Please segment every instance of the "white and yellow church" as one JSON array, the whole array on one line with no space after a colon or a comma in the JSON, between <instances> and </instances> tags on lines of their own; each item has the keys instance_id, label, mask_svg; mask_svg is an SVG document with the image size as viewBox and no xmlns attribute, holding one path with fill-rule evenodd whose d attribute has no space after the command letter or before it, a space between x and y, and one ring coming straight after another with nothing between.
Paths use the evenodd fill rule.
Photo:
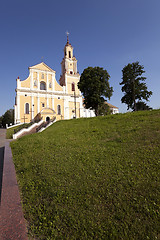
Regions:
<instances>
[{"instance_id":1,"label":"white and yellow church","mask_svg":"<svg viewBox=\"0 0 160 240\"><path fill-rule=\"evenodd\" d=\"M56 79L56 72L48 66L43 62L40 63L29 68L29 77L25 80L21 81L19 77L17 78L17 82L15 108L15 124L32 121L37 118L41 118L45 121L49 121L56 118L56 120L77 118L84 117L91 117L95 116L94 111L89 109L85 109L83 105L83 100L81 92L78 88L77 84L80 78L80 75L77 70L77 60L73 54L73 47L69 42L68 35L67 38L67 42L64 48L64 57L61 63L62 75L60 76L59 85Z\"/></svg>"},{"instance_id":2,"label":"white and yellow church","mask_svg":"<svg viewBox=\"0 0 160 240\"><path fill-rule=\"evenodd\" d=\"M95 115L94 111L90 109L85 109L83 102L83 98L81 93L77 85L80 79L80 75L77 70L77 60L73 54L73 47L69 42L68 35L67 37L67 42L64 48L64 56L61 63L61 68L62 74L60 77L59 84L56 80L56 72L48 66L43 62L40 63L29 68L29 77L25 80L21 81L19 77L17 79L16 98L14 107L15 109L14 124L24 123L24 122L28 123L34 121L42 119L45 121L59 120L76 118L85 117L94 117ZM107 103L109 106L113 114L118 113L118 108L112 105Z\"/></svg>"}]
</instances>

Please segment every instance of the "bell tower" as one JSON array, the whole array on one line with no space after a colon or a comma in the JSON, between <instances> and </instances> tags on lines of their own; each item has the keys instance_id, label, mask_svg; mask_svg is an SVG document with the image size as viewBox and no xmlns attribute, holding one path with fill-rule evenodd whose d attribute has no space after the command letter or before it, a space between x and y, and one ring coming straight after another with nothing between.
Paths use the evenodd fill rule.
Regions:
<instances>
[{"instance_id":1,"label":"bell tower","mask_svg":"<svg viewBox=\"0 0 160 240\"><path fill-rule=\"evenodd\" d=\"M69 42L69 34L67 31L67 40L66 44L64 48L64 57L62 60L61 64L61 68L62 74L59 81L61 86L66 86L66 92L68 93L72 93L73 87L72 89L73 83L75 84L75 88L76 94L80 94L80 92L77 86L78 80L79 82L80 77L79 73L77 71L77 60L73 54L73 48L71 44Z\"/></svg>"}]
</instances>

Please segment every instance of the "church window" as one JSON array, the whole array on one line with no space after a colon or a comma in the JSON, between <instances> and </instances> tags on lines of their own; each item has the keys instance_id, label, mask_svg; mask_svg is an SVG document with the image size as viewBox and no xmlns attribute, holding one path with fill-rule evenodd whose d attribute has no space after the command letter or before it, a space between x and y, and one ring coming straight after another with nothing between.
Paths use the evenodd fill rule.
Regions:
<instances>
[{"instance_id":1,"label":"church window","mask_svg":"<svg viewBox=\"0 0 160 240\"><path fill-rule=\"evenodd\" d=\"M46 104L42 103L42 107L45 107L45 105Z\"/></svg>"},{"instance_id":2,"label":"church window","mask_svg":"<svg viewBox=\"0 0 160 240\"><path fill-rule=\"evenodd\" d=\"M29 114L29 103L25 103L25 114Z\"/></svg>"},{"instance_id":3,"label":"church window","mask_svg":"<svg viewBox=\"0 0 160 240\"><path fill-rule=\"evenodd\" d=\"M46 90L46 83L42 81L40 83L40 90Z\"/></svg>"},{"instance_id":4,"label":"church window","mask_svg":"<svg viewBox=\"0 0 160 240\"><path fill-rule=\"evenodd\" d=\"M70 70L70 74L73 74L72 70L71 72Z\"/></svg>"},{"instance_id":5,"label":"church window","mask_svg":"<svg viewBox=\"0 0 160 240\"><path fill-rule=\"evenodd\" d=\"M57 114L60 115L61 115L61 106L59 105L57 105Z\"/></svg>"},{"instance_id":6,"label":"church window","mask_svg":"<svg viewBox=\"0 0 160 240\"><path fill-rule=\"evenodd\" d=\"M71 51L69 51L69 58L71 58Z\"/></svg>"},{"instance_id":7,"label":"church window","mask_svg":"<svg viewBox=\"0 0 160 240\"><path fill-rule=\"evenodd\" d=\"M53 87L52 86L51 81L49 84L49 88Z\"/></svg>"},{"instance_id":8,"label":"church window","mask_svg":"<svg viewBox=\"0 0 160 240\"><path fill-rule=\"evenodd\" d=\"M75 91L75 83L72 83L72 91Z\"/></svg>"},{"instance_id":9,"label":"church window","mask_svg":"<svg viewBox=\"0 0 160 240\"><path fill-rule=\"evenodd\" d=\"M41 78L44 79L44 74L42 72Z\"/></svg>"}]
</instances>

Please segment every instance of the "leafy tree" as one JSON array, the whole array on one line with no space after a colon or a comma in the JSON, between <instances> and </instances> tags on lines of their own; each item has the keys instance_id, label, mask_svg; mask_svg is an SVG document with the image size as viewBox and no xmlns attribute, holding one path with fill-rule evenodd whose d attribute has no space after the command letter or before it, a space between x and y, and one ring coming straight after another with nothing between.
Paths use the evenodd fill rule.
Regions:
<instances>
[{"instance_id":1,"label":"leafy tree","mask_svg":"<svg viewBox=\"0 0 160 240\"><path fill-rule=\"evenodd\" d=\"M101 115L102 116L111 114L111 111L109 106L105 103L103 103L98 109L98 115Z\"/></svg>"},{"instance_id":2,"label":"leafy tree","mask_svg":"<svg viewBox=\"0 0 160 240\"><path fill-rule=\"evenodd\" d=\"M84 103L86 108L90 108L95 111L96 117L98 114L98 110L104 103L106 98L110 99L111 95L112 97L113 88L109 86L109 80L110 76L107 71L102 68L98 67L89 67L85 69L81 75L80 80L78 84L78 87L83 94L84 98Z\"/></svg>"},{"instance_id":3,"label":"leafy tree","mask_svg":"<svg viewBox=\"0 0 160 240\"><path fill-rule=\"evenodd\" d=\"M123 68L122 72L123 76L122 79L124 80L119 84L122 85L123 85L122 90L122 92L125 92L124 96L121 98L121 102L127 104L129 110L129 107L135 111L137 110L137 102L136 100L140 101L143 99L147 101L152 94L152 91L148 91L147 88L146 83L143 82L146 80L146 77L143 77L142 74L145 73L144 68L143 66L138 63L140 62L136 62L129 64Z\"/></svg>"},{"instance_id":4,"label":"leafy tree","mask_svg":"<svg viewBox=\"0 0 160 240\"><path fill-rule=\"evenodd\" d=\"M0 116L0 127L2 127L2 122L3 116Z\"/></svg>"},{"instance_id":5,"label":"leafy tree","mask_svg":"<svg viewBox=\"0 0 160 240\"><path fill-rule=\"evenodd\" d=\"M9 110L8 109L2 117L2 123L3 127L7 127L6 126L7 123L9 125L14 123L14 110L12 109Z\"/></svg>"},{"instance_id":6,"label":"leafy tree","mask_svg":"<svg viewBox=\"0 0 160 240\"><path fill-rule=\"evenodd\" d=\"M150 110L153 108L150 107L145 103L141 101L138 101L136 104L137 111L144 110Z\"/></svg>"}]
</instances>

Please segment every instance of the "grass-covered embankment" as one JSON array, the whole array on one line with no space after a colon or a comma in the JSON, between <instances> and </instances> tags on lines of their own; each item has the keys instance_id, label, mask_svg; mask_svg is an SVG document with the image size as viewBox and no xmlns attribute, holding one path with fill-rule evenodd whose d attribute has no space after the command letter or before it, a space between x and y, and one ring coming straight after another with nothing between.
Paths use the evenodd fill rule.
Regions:
<instances>
[{"instance_id":1,"label":"grass-covered embankment","mask_svg":"<svg viewBox=\"0 0 160 240\"><path fill-rule=\"evenodd\" d=\"M28 136L11 143L12 150L18 179L22 194L23 204L26 219L29 223L30 233L37 237L36 239L128 239L159 239L160 235L160 224L159 220L160 200L160 173L159 169L160 161L160 110L146 111L86 119L81 119L57 122L45 131L41 133Z\"/></svg>"},{"instance_id":2,"label":"grass-covered embankment","mask_svg":"<svg viewBox=\"0 0 160 240\"><path fill-rule=\"evenodd\" d=\"M14 134L24 128L27 128L33 124L34 123L24 123L24 124L16 126L16 125L13 127L7 129L6 134L6 138L8 139L12 139L13 138L13 134Z\"/></svg>"}]
</instances>

